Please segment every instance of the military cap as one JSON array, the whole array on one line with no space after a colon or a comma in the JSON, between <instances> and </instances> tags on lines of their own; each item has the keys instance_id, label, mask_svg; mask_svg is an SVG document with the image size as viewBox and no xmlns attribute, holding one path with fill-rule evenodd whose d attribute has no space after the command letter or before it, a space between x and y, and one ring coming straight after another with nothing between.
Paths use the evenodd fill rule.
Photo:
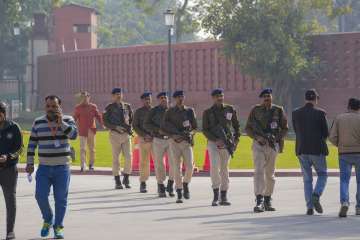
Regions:
<instances>
[{"instance_id":1,"label":"military cap","mask_svg":"<svg viewBox=\"0 0 360 240\"><path fill-rule=\"evenodd\" d=\"M146 98L152 95L152 93L150 92L145 92L139 97L142 99Z\"/></svg>"},{"instance_id":2,"label":"military cap","mask_svg":"<svg viewBox=\"0 0 360 240\"><path fill-rule=\"evenodd\" d=\"M211 96L213 96L223 94L224 90L221 88L217 88L215 89L211 92Z\"/></svg>"},{"instance_id":3,"label":"military cap","mask_svg":"<svg viewBox=\"0 0 360 240\"><path fill-rule=\"evenodd\" d=\"M158 93L157 98L159 98L163 96L167 96L168 95L167 92L163 91L163 92Z\"/></svg>"},{"instance_id":4,"label":"military cap","mask_svg":"<svg viewBox=\"0 0 360 240\"><path fill-rule=\"evenodd\" d=\"M175 98L180 96L184 96L184 91L182 90L178 90L174 92L172 97Z\"/></svg>"},{"instance_id":5,"label":"military cap","mask_svg":"<svg viewBox=\"0 0 360 240\"><path fill-rule=\"evenodd\" d=\"M113 88L112 93L113 94L122 93L123 91L123 89L121 88Z\"/></svg>"},{"instance_id":6,"label":"military cap","mask_svg":"<svg viewBox=\"0 0 360 240\"><path fill-rule=\"evenodd\" d=\"M272 94L272 89L270 88L266 88L262 90L259 96L260 98L264 96L262 95L268 94Z\"/></svg>"}]
</instances>

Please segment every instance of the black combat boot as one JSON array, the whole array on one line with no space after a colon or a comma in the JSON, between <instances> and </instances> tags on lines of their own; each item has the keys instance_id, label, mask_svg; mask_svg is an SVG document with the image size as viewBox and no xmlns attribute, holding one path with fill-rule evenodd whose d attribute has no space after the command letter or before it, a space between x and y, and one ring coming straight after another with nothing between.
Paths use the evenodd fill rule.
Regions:
<instances>
[{"instance_id":1,"label":"black combat boot","mask_svg":"<svg viewBox=\"0 0 360 240\"><path fill-rule=\"evenodd\" d=\"M257 213L263 212L266 210L264 209L263 196L261 195L257 195L256 198L256 206L254 208L254 212Z\"/></svg>"},{"instance_id":2,"label":"black combat boot","mask_svg":"<svg viewBox=\"0 0 360 240\"><path fill-rule=\"evenodd\" d=\"M125 186L125 187L129 189L130 188L131 188L129 180L129 174L124 174L123 179L123 183Z\"/></svg>"},{"instance_id":3,"label":"black combat boot","mask_svg":"<svg viewBox=\"0 0 360 240\"><path fill-rule=\"evenodd\" d=\"M185 183L184 181L183 186L183 190L184 190L183 194L185 199L190 199L190 194L189 190L188 183Z\"/></svg>"},{"instance_id":4,"label":"black combat boot","mask_svg":"<svg viewBox=\"0 0 360 240\"><path fill-rule=\"evenodd\" d=\"M6 238L6 240L11 240L15 239L15 233L13 232L8 232Z\"/></svg>"},{"instance_id":5,"label":"black combat boot","mask_svg":"<svg viewBox=\"0 0 360 240\"><path fill-rule=\"evenodd\" d=\"M264 196L264 207L265 211L276 211L276 209L272 207L272 201L271 196Z\"/></svg>"},{"instance_id":6,"label":"black combat boot","mask_svg":"<svg viewBox=\"0 0 360 240\"><path fill-rule=\"evenodd\" d=\"M146 182L141 182L140 185L140 193L147 193L146 184Z\"/></svg>"},{"instance_id":7,"label":"black combat boot","mask_svg":"<svg viewBox=\"0 0 360 240\"><path fill-rule=\"evenodd\" d=\"M220 200L219 204L223 206L229 206L232 204L228 201L227 196L227 191L221 191L220 194Z\"/></svg>"},{"instance_id":8,"label":"black combat boot","mask_svg":"<svg viewBox=\"0 0 360 240\"><path fill-rule=\"evenodd\" d=\"M182 189L178 189L176 190L177 194L177 198L176 203L183 203L182 198Z\"/></svg>"},{"instance_id":9,"label":"black combat boot","mask_svg":"<svg viewBox=\"0 0 360 240\"><path fill-rule=\"evenodd\" d=\"M114 176L115 182L115 189L123 189L123 187L120 180L120 176Z\"/></svg>"},{"instance_id":10,"label":"black combat boot","mask_svg":"<svg viewBox=\"0 0 360 240\"><path fill-rule=\"evenodd\" d=\"M166 197L165 188L164 184L158 184L158 196L161 198L165 198Z\"/></svg>"},{"instance_id":11,"label":"black combat boot","mask_svg":"<svg viewBox=\"0 0 360 240\"><path fill-rule=\"evenodd\" d=\"M174 197L175 196L174 191L173 184L174 186L174 180L168 180L166 190L168 193L170 197Z\"/></svg>"},{"instance_id":12,"label":"black combat boot","mask_svg":"<svg viewBox=\"0 0 360 240\"><path fill-rule=\"evenodd\" d=\"M212 206L218 206L219 194L219 189L213 189L214 197L213 196Z\"/></svg>"}]
</instances>

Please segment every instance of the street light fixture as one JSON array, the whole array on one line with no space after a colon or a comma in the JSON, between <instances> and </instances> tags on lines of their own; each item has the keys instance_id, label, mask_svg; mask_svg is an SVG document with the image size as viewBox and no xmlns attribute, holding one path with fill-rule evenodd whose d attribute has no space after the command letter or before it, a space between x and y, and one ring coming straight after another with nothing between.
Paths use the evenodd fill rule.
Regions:
<instances>
[{"instance_id":1,"label":"street light fixture","mask_svg":"<svg viewBox=\"0 0 360 240\"><path fill-rule=\"evenodd\" d=\"M14 26L13 31L15 36L21 35L20 34L20 27L18 23L15 23Z\"/></svg>"},{"instance_id":2,"label":"street light fixture","mask_svg":"<svg viewBox=\"0 0 360 240\"><path fill-rule=\"evenodd\" d=\"M173 10L169 9L168 8L164 14L165 16L165 25L168 26L173 27L175 22L175 14Z\"/></svg>"},{"instance_id":3,"label":"street light fixture","mask_svg":"<svg viewBox=\"0 0 360 240\"><path fill-rule=\"evenodd\" d=\"M168 87L169 99L171 99L171 94L172 86L171 88L172 76L172 55L171 42L171 38L173 34L173 28L175 24L175 12L171 9L167 9L165 13L164 11L165 20L165 24L168 28Z\"/></svg>"},{"instance_id":4,"label":"street light fixture","mask_svg":"<svg viewBox=\"0 0 360 240\"><path fill-rule=\"evenodd\" d=\"M19 41L20 31L20 27L19 23L15 23L13 29L14 36L16 37L18 48L16 54L16 61L18 68L20 65L20 51L19 47L20 39ZM16 72L17 72L16 76L18 85L18 94L19 108L20 110L20 105L22 101L21 100L21 92L22 82L20 78L21 78L21 73L19 73L20 69L17 69Z\"/></svg>"}]
</instances>

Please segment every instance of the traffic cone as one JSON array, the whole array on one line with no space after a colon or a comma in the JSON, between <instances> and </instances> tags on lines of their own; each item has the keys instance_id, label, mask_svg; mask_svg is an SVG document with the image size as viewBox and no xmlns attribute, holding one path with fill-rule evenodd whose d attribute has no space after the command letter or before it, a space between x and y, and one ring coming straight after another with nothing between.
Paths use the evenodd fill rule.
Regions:
<instances>
[{"instance_id":1,"label":"traffic cone","mask_svg":"<svg viewBox=\"0 0 360 240\"><path fill-rule=\"evenodd\" d=\"M169 161L168 154L165 154L163 158L163 160L165 163L166 171L169 171Z\"/></svg>"},{"instance_id":2,"label":"traffic cone","mask_svg":"<svg viewBox=\"0 0 360 240\"><path fill-rule=\"evenodd\" d=\"M210 161L208 149L206 149L205 158L203 166L203 171L207 171L206 172L210 171Z\"/></svg>"},{"instance_id":3,"label":"traffic cone","mask_svg":"<svg viewBox=\"0 0 360 240\"><path fill-rule=\"evenodd\" d=\"M135 136L134 141L134 146L132 156L132 171L139 171L140 166L140 153L139 144L139 140L138 136Z\"/></svg>"},{"instance_id":4,"label":"traffic cone","mask_svg":"<svg viewBox=\"0 0 360 240\"><path fill-rule=\"evenodd\" d=\"M154 160L152 154L150 154L150 171L153 172L155 171Z\"/></svg>"}]
</instances>

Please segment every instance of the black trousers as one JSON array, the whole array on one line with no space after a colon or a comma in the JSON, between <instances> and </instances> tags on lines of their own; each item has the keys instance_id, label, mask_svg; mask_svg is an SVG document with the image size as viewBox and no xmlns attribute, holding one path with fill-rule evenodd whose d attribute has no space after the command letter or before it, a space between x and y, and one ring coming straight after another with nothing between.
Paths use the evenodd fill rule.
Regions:
<instances>
[{"instance_id":1,"label":"black trousers","mask_svg":"<svg viewBox=\"0 0 360 240\"><path fill-rule=\"evenodd\" d=\"M1 169L0 170L0 184L3 191L4 196L6 205L7 215L7 233L14 231L15 220L16 214L16 191L18 175L18 171L16 166L15 166L7 168Z\"/></svg>"}]
</instances>

